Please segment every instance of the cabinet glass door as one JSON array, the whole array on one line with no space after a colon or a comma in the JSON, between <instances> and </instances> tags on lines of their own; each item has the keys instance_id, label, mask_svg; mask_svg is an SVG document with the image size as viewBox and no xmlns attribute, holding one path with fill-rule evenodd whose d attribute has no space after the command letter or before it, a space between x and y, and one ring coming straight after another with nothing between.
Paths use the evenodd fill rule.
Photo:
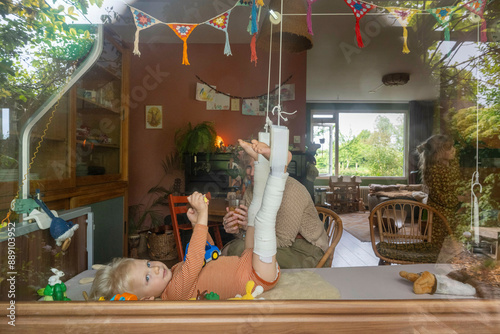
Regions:
<instances>
[{"instance_id":1,"label":"cabinet glass door","mask_svg":"<svg viewBox=\"0 0 500 334\"><path fill-rule=\"evenodd\" d=\"M121 102L122 80L122 54L115 44L105 39L102 53L98 61L84 76L76 86L76 170L77 184L86 184L112 180L120 178L121 168L121 133L122 113Z\"/></svg>"}]
</instances>

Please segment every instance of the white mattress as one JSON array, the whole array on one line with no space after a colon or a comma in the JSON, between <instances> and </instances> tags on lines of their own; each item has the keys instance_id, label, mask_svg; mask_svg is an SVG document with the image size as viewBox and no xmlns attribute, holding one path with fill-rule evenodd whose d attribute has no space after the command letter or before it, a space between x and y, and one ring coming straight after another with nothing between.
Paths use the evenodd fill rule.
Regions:
<instances>
[{"instance_id":1,"label":"white mattress","mask_svg":"<svg viewBox=\"0 0 500 334\"><path fill-rule=\"evenodd\" d=\"M442 299L465 298L475 298L469 297L446 295L431 295L427 294L419 295L414 294L412 290L412 283L404 279L399 276L399 271L403 270L416 273L427 271L436 274L446 274L452 270L451 266L440 264L416 264L414 265L403 265L360 267L336 268L322 268L318 269L314 268L302 269L284 269L283 272L292 272L300 270L304 270L316 272L326 281L338 289L343 300L355 300L378 299L390 300L395 299ZM75 301L80 300L84 300L82 292L85 291L89 294L92 283L84 284L78 282L85 277L93 277L97 270L86 270L66 282L68 298Z\"/></svg>"}]
</instances>

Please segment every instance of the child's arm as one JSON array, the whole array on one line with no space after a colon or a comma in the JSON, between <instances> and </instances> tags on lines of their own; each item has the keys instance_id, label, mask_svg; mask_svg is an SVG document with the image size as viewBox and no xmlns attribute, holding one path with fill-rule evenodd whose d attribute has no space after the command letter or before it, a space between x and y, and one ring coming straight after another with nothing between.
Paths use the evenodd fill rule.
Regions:
<instances>
[{"instance_id":1,"label":"child's arm","mask_svg":"<svg viewBox=\"0 0 500 334\"><path fill-rule=\"evenodd\" d=\"M193 225L193 231L186 256L186 261L181 265L179 273L175 275L167 286L166 292L162 296L163 299L176 300L187 300L194 294L199 274L203 267L203 262L205 254L205 248L208 232L207 221L208 223L208 207L202 194L196 192L187 198L192 207L188 210L187 214L189 219Z\"/></svg>"},{"instance_id":2,"label":"child's arm","mask_svg":"<svg viewBox=\"0 0 500 334\"><path fill-rule=\"evenodd\" d=\"M192 207L190 208L189 208L187 212L187 216L191 223L194 230L194 227L197 223L199 218L197 210L196 210ZM211 245L215 244L210 234L211 233L207 233L207 240ZM206 226L208 223L208 206L207 209L207 220L206 218L207 223ZM208 200L207 202L206 201L207 205L209 204ZM203 197L204 202L205 201L205 197ZM196 194L202 195L200 194L196 192ZM190 196L190 197L194 195L195 193L194 194ZM194 196L193 199L194 201ZM188 200L189 202L189 197Z\"/></svg>"}]
</instances>

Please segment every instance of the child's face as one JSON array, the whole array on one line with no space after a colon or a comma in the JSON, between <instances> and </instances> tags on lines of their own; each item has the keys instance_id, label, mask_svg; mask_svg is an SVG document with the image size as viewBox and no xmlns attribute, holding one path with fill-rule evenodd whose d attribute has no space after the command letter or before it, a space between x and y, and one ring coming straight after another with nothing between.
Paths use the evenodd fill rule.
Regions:
<instances>
[{"instance_id":1,"label":"child's face","mask_svg":"<svg viewBox=\"0 0 500 334\"><path fill-rule=\"evenodd\" d=\"M171 270L164 264L158 261L136 260L132 265L131 284L133 291L131 292L137 296L139 300L144 299L153 299L160 296L171 279L172 275Z\"/></svg>"}]
</instances>

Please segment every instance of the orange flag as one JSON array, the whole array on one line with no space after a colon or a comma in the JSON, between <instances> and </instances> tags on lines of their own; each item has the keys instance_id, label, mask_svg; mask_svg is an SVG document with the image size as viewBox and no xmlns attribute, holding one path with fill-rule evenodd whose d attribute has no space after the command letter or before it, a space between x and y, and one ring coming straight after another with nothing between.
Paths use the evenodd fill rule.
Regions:
<instances>
[{"instance_id":1,"label":"orange flag","mask_svg":"<svg viewBox=\"0 0 500 334\"><path fill-rule=\"evenodd\" d=\"M198 25L199 24L167 24L176 34L184 43L183 46L183 55L182 64L185 65L190 65L188 60L187 51L187 39L192 32Z\"/></svg>"}]
</instances>

